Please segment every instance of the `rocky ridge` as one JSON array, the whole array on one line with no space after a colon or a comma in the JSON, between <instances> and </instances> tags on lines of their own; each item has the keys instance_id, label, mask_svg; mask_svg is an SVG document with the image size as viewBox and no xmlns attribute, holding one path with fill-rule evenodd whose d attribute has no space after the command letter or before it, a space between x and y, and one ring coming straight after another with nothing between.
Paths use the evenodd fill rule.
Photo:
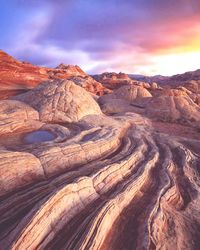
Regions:
<instances>
[{"instance_id":1,"label":"rocky ridge","mask_svg":"<svg viewBox=\"0 0 200 250\"><path fill-rule=\"evenodd\" d=\"M83 87L92 93L96 95L100 95L104 94L104 90L106 93L106 88L104 87L98 82L88 75L76 65L70 65L60 64L58 67L54 68L41 67L33 65L27 62L22 62L17 60L10 56L6 53L0 50L0 99L6 99L17 94L23 93L29 90L46 81L53 80L77 78L82 87Z\"/></svg>"},{"instance_id":2,"label":"rocky ridge","mask_svg":"<svg viewBox=\"0 0 200 250\"><path fill-rule=\"evenodd\" d=\"M150 83L156 82L157 83L164 87L165 86L175 87L182 86L185 84L187 85L187 83L192 82L199 82L200 80L200 69L198 69L198 70L186 72L186 73L174 75L172 76L164 76L160 75L150 76L138 75L130 74L128 75L130 79Z\"/></svg>"}]
</instances>

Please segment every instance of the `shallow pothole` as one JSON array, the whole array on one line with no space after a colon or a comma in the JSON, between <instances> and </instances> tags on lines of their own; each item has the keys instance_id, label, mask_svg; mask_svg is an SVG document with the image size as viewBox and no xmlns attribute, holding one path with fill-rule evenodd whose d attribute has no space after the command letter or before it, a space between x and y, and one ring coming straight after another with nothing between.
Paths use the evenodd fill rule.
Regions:
<instances>
[{"instance_id":1,"label":"shallow pothole","mask_svg":"<svg viewBox=\"0 0 200 250\"><path fill-rule=\"evenodd\" d=\"M51 132L46 130L37 130L39 131L34 131L29 133L24 136L24 139L25 143L30 144L43 142L50 141L54 140L56 136Z\"/></svg>"}]
</instances>

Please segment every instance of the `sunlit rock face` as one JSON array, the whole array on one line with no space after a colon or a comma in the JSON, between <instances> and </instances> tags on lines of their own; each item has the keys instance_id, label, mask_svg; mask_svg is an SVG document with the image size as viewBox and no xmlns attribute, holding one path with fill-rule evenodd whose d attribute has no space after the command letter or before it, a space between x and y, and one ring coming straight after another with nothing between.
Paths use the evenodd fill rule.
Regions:
<instances>
[{"instance_id":1,"label":"sunlit rock face","mask_svg":"<svg viewBox=\"0 0 200 250\"><path fill-rule=\"evenodd\" d=\"M154 120L166 122L173 122L193 126L199 129L200 115L200 108L191 92L183 87L178 89L158 89L155 93L153 90L153 97L151 92L144 88L144 87L132 85L126 85L112 92L114 93L98 98L98 101L104 113L109 114L120 114L124 112L133 112L141 114Z\"/></svg>"},{"instance_id":2,"label":"sunlit rock face","mask_svg":"<svg viewBox=\"0 0 200 250\"><path fill-rule=\"evenodd\" d=\"M199 121L200 123L200 107L192 101L193 100L186 96L159 96L161 97L154 98L150 101L146 108L147 114L159 120L189 124L189 125L198 127L200 126Z\"/></svg>"},{"instance_id":3,"label":"sunlit rock face","mask_svg":"<svg viewBox=\"0 0 200 250\"><path fill-rule=\"evenodd\" d=\"M24 94L14 97L14 99L22 101L28 104L34 108L39 112L40 120L44 122L77 122L83 117L87 115L94 114L101 114L101 111L97 103L87 91L77 85L73 82L69 80L59 80L55 81L49 81Z\"/></svg>"},{"instance_id":4,"label":"sunlit rock face","mask_svg":"<svg viewBox=\"0 0 200 250\"><path fill-rule=\"evenodd\" d=\"M112 93L102 96L96 102L94 97L83 88L81 79L79 84L69 80L49 80L26 93L14 97L10 100L0 101L0 245L2 249L155 249L198 249L200 244L200 182L199 169L200 159L199 106L189 97L189 93L179 95L175 90L167 91L159 90L159 95L152 95L151 90L134 84L123 86ZM188 91L179 89L180 93ZM154 86L155 91L159 86Z\"/></svg>"},{"instance_id":5,"label":"sunlit rock face","mask_svg":"<svg viewBox=\"0 0 200 250\"><path fill-rule=\"evenodd\" d=\"M0 135L4 134L11 133L23 130L25 130L30 127L35 127L40 126L39 117L39 113L34 109L30 106L22 102L14 100L2 100L4 101L0 101Z\"/></svg>"},{"instance_id":6,"label":"sunlit rock face","mask_svg":"<svg viewBox=\"0 0 200 250\"><path fill-rule=\"evenodd\" d=\"M35 86L40 82L44 81L48 79L48 75L46 70L47 69L38 67L26 62L20 62L4 52L0 50L0 90L8 89L9 90L18 89L22 89L31 88Z\"/></svg>"},{"instance_id":7,"label":"sunlit rock face","mask_svg":"<svg viewBox=\"0 0 200 250\"><path fill-rule=\"evenodd\" d=\"M22 62L15 59L1 50L0 51L0 99L6 99L10 97L18 94L23 93L48 80L63 79L79 78L82 83L81 85L87 90L96 95L102 95L106 89L106 88L85 73L79 66L75 65L70 65L60 64L58 67L54 68L41 67L33 65L27 62Z\"/></svg>"},{"instance_id":8,"label":"sunlit rock face","mask_svg":"<svg viewBox=\"0 0 200 250\"><path fill-rule=\"evenodd\" d=\"M106 88L100 83L93 79L92 77L88 76L83 77L79 76L73 76L69 79L72 81L79 86L80 86L89 92L98 96L101 96L108 93L111 93L112 91Z\"/></svg>"},{"instance_id":9,"label":"sunlit rock face","mask_svg":"<svg viewBox=\"0 0 200 250\"><path fill-rule=\"evenodd\" d=\"M134 112L139 108L146 106L152 96L150 92L145 88L141 86L130 84L132 85L126 85L119 88L113 91L113 93L106 95L103 96L98 99L99 104L100 104L103 111L108 114L118 113L132 111Z\"/></svg>"},{"instance_id":10,"label":"sunlit rock face","mask_svg":"<svg viewBox=\"0 0 200 250\"><path fill-rule=\"evenodd\" d=\"M143 87L142 86L126 85L128 86L124 86L118 89L113 93L116 97L117 98L124 99L131 102L135 100L135 99L148 97L152 97L151 93Z\"/></svg>"},{"instance_id":11,"label":"sunlit rock face","mask_svg":"<svg viewBox=\"0 0 200 250\"><path fill-rule=\"evenodd\" d=\"M95 80L101 83L106 89L104 92L104 94L109 93L113 93L111 92L119 89L123 89L121 90L128 88L133 89L131 86L135 87L133 88L137 90L136 86L144 88L149 91L153 94L156 90L157 93L159 90L162 90L162 87L157 83L153 81L147 82L141 80L133 79L128 75L124 73L117 73L119 74L112 72L108 72L101 74L92 76Z\"/></svg>"},{"instance_id":12,"label":"sunlit rock face","mask_svg":"<svg viewBox=\"0 0 200 250\"><path fill-rule=\"evenodd\" d=\"M93 78L99 82L101 83L107 88L112 90L120 87L127 84L131 83L131 80L128 75L124 73L120 73L118 74L114 72L108 72L101 74L97 75L93 75Z\"/></svg>"}]
</instances>

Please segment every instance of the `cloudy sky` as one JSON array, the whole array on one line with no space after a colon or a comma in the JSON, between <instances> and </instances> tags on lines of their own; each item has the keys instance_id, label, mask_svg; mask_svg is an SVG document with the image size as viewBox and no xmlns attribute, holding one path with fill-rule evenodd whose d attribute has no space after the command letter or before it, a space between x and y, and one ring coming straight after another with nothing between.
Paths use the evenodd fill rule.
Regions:
<instances>
[{"instance_id":1,"label":"cloudy sky","mask_svg":"<svg viewBox=\"0 0 200 250\"><path fill-rule=\"evenodd\" d=\"M53 67L62 62L68 64L76 64L82 67L87 73L100 73L106 71L111 71L153 75L157 74L170 75L200 68L200 0L137 0L0 0L0 48L18 59L28 61L35 64Z\"/></svg>"}]
</instances>

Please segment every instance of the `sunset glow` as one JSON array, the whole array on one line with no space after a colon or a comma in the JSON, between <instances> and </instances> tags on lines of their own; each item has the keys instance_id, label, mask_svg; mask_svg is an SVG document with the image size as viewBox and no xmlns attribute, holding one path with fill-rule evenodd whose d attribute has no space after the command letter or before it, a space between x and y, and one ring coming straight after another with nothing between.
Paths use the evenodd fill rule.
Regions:
<instances>
[{"instance_id":1,"label":"sunset glow","mask_svg":"<svg viewBox=\"0 0 200 250\"><path fill-rule=\"evenodd\" d=\"M22 0L3 1L0 2L1 22L1 29L0 34L2 38L0 42L0 48L11 54L21 60L25 60L35 64L54 67L61 62L68 64L78 64L89 73L100 73L106 71L122 71L127 73L131 73L151 75L157 74L170 75L177 73L181 73L199 68L200 54L200 2L197 0L187 1L183 0L173 1L160 1L156 0L132 1L128 0L124 1L117 0L105 1L80 0L74 1L67 1L61 0L57 1L47 0L41 2L31 0L27 2Z\"/></svg>"}]
</instances>

